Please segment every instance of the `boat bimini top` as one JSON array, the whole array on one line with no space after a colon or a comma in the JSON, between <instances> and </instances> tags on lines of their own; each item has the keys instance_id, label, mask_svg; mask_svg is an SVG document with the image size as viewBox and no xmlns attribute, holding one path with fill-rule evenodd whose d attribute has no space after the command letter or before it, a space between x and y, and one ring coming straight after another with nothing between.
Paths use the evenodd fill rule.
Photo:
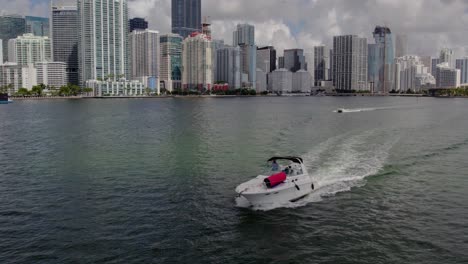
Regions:
<instances>
[{"instance_id":1,"label":"boat bimini top","mask_svg":"<svg viewBox=\"0 0 468 264\"><path fill-rule=\"evenodd\" d=\"M275 160L288 160L294 163L303 164L303 159L299 157L289 156L279 157L279 156L277 157L273 157L268 160L268 162L271 162Z\"/></svg>"}]
</instances>

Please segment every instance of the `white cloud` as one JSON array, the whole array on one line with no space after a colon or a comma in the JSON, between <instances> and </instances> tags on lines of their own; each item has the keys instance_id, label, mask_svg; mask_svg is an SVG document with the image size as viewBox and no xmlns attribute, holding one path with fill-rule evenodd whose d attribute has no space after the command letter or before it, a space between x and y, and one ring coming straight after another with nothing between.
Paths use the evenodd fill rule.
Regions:
<instances>
[{"instance_id":1,"label":"white cloud","mask_svg":"<svg viewBox=\"0 0 468 264\"><path fill-rule=\"evenodd\" d=\"M258 45L273 45L279 49L300 47L308 48L319 43L331 44L333 35L344 34L357 34L371 38L371 33L376 25L386 25L395 33L403 33L408 35L409 44L411 53L435 55L440 48L444 46L453 48L459 51L459 55L464 55L468 41L468 14L468 1L462 0L311 0L202 0L202 10L203 16L207 16L213 24L213 34L215 38L223 38L227 43L231 43L232 33L237 22L247 22L256 25L256 37ZM171 18L171 0L129 0L130 15L145 17L150 23L150 27L163 33L170 32ZM9 13L15 13L41 15L47 15L49 0L16 0L13 5L11 0L0 0L0 5L7 9Z\"/></svg>"}]
</instances>

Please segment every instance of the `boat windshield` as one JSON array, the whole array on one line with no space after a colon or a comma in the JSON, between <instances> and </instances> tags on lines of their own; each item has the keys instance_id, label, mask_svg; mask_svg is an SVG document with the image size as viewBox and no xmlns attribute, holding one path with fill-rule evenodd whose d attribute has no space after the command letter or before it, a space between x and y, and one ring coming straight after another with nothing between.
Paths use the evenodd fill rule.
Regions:
<instances>
[{"instance_id":1,"label":"boat windshield","mask_svg":"<svg viewBox=\"0 0 468 264\"><path fill-rule=\"evenodd\" d=\"M270 175L281 172L285 172L288 176L294 176L301 175L303 174L303 170L300 164L289 162L278 162L272 161L274 162L268 162L265 169L263 174L266 175Z\"/></svg>"}]
</instances>

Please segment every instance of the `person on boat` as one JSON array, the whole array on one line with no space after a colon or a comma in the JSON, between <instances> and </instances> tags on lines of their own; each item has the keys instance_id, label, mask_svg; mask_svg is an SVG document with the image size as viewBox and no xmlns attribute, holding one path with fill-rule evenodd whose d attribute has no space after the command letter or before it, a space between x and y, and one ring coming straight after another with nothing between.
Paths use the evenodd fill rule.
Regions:
<instances>
[{"instance_id":1,"label":"person on boat","mask_svg":"<svg viewBox=\"0 0 468 264\"><path fill-rule=\"evenodd\" d=\"M289 167L287 167L282 171L287 175L289 175L291 171L291 166L287 166Z\"/></svg>"},{"instance_id":2,"label":"person on boat","mask_svg":"<svg viewBox=\"0 0 468 264\"><path fill-rule=\"evenodd\" d=\"M272 171L278 171L279 170L279 166L277 162L275 161L277 160L273 160L272 165Z\"/></svg>"}]
</instances>

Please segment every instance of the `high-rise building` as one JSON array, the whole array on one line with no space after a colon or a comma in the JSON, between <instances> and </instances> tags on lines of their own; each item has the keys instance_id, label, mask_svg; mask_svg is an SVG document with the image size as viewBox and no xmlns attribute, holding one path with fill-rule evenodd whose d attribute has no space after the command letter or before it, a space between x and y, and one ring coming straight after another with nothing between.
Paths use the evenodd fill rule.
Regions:
<instances>
[{"instance_id":1,"label":"high-rise building","mask_svg":"<svg viewBox=\"0 0 468 264\"><path fill-rule=\"evenodd\" d=\"M315 47L314 48L314 66L313 64L314 72L314 76L315 86L320 86L321 81L326 81L331 79L330 72L330 51L328 47L324 46L317 46Z\"/></svg>"},{"instance_id":2,"label":"high-rise building","mask_svg":"<svg viewBox=\"0 0 468 264\"><path fill-rule=\"evenodd\" d=\"M182 56L182 83L183 89L190 90L197 90L202 91L211 90L213 83L213 78L212 47L211 38L204 34L195 32L183 41Z\"/></svg>"},{"instance_id":3,"label":"high-rise building","mask_svg":"<svg viewBox=\"0 0 468 264\"><path fill-rule=\"evenodd\" d=\"M3 58L3 42L0 38L0 65L2 65L4 61Z\"/></svg>"},{"instance_id":4,"label":"high-rise building","mask_svg":"<svg viewBox=\"0 0 468 264\"><path fill-rule=\"evenodd\" d=\"M26 33L30 33L36 36L49 36L49 18L41 17L27 16L25 17L26 25Z\"/></svg>"},{"instance_id":5,"label":"high-rise building","mask_svg":"<svg viewBox=\"0 0 468 264\"><path fill-rule=\"evenodd\" d=\"M5 63L1 65L0 66L0 87L8 86L12 86L11 87L7 93L12 94L18 91L19 89L24 87L22 80L23 82L22 72L23 74L22 66L15 63Z\"/></svg>"},{"instance_id":6,"label":"high-rise building","mask_svg":"<svg viewBox=\"0 0 468 264\"><path fill-rule=\"evenodd\" d=\"M218 67L217 66L217 51L221 49L225 46L224 41L225 40L212 40L212 54L213 72L213 76L214 80L212 81L216 82L217 80L216 81Z\"/></svg>"},{"instance_id":7,"label":"high-rise building","mask_svg":"<svg viewBox=\"0 0 468 264\"><path fill-rule=\"evenodd\" d=\"M215 80L218 82L223 82L227 83L231 89L241 88L241 73L240 69L241 59L241 50L239 46L234 47L225 45L223 48L217 50L217 68Z\"/></svg>"},{"instance_id":8,"label":"high-rise building","mask_svg":"<svg viewBox=\"0 0 468 264\"><path fill-rule=\"evenodd\" d=\"M128 75L128 53L128 9L126 0L78 0L79 26L79 60L80 82L83 86L87 80L112 79L116 80Z\"/></svg>"},{"instance_id":9,"label":"high-rise building","mask_svg":"<svg viewBox=\"0 0 468 264\"><path fill-rule=\"evenodd\" d=\"M387 93L393 89L393 70L394 54L392 34L388 27L377 26L373 33L375 44L368 44L368 78L369 82L373 83L374 92Z\"/></svg>"},{"instance_id":10,"label":"high-rise building","mask_svg":"<svg viewBox=\"0 0 468 264\"><path fill-rule=\"evenodd\" d=\"M459 69L455 69L450 67L448 62L444 62L439 64L436 66L436 87L441 88L456 88L460 87L461 82L460 79L460 71Z\"/></svg>"},{"instance_id":11,"label":"high-rise building","mask_svg":"<svg viewBox=\"0 0 468 264\"><path fill-rule=\"evenodd\" d=\"M256 60L257 64L257 68L267 73L271 72L275 70L276 70L276 51L273 46L265 46L267 47L263 47L257 48L257 58Z\"/></svg>"},{"instance_id":12,"label":"high-rise building","mask_svg":"<svg viewBox=\"0 0 468 264\"><path fill-rule=\"evenodd\" d=\"M183 39L180 35L174 34L169 34L165 35L160 35L160 55L161 59L160 66L160 78L161 88L171 92L176 89L182 89L181 83L182 73L181 74L182 66L182 43Z\"/></svg>"},{"instance_id":13,"label":"high-rise building","mask_svg":"<svg viewBox=\"0 0 468 264\"><path fill-rule=\"evenodd\" d=\"M32 63L47 61L51 61L52 58L51 53L51 45L49 37L34 36L33 34L27 33L14 39L10 39L8 43L8 48L9 52L8 57L9 62L13 62L20 65L24 65Z\"/></svg>"},{"instance_id":14,"label":"high-rise building","mask_svg":"<svg viewBox=\"0 0 468 264\"><path fill-rule=\"evenodd\" d=\"M394 79L395 86L394 91L402 91L404 92L408 90L417 91L419 90L419 86L417 83L417 76L430 75L428 69L429 68L425 66L420 59L420 57L416 56L404 55L406 56L395 58L395 81Z\"/></svg>"},{"instance_id":15,"label":"high-rise building","mask_svg":"<svg viewBox=\"0 0 468 264\"><path fill-rule=\"evenodd\" d=\"M256 85L257 56L257 48L255 44L255 29L253 25L247 24L238 24L236 29L233 33L233 46L239 46L241 49L241 81L243 87L249 87L255 89Z\"/></svg>"},{"instance_id":16,"label":"high-rise building","mask_svg":"<svg viewBox=\"0 0 468 264\"><path fill-rule=\"evenodd\" d=\"M281 68L276 70L269 74L268 75L268 84L270 90L276 93L291 92L292 92L292 72L284 68Z\"/></svg>"},{"instance_id":17,"label":"high-rise building","mask_svg":"<svg viewBox=\"0 0 468 264\"><path fill-rule=\"evenodd\" d=\"M453 68L454 66L455 68L455 62L453 58L453 50L452 50L448 48L443 48L440 52L439 63L442 63L447 62L449 67Z\"/></svg>"},{"instance_id":18,"label":"high-rise building","mask_svg":"<svg viewBox=\"0 0 468 264\"><path fill-rule=\"evenodd\" d=\"M255 29L253 25L247 24L238 24L236 29L233 33L233 46L242 45L255 45Z\"/></svg>"},{"instance_id":19,"label":"high-rise building","mask_svg":"<svg viewBox=\"0 0 468 264\"><path fill-rule=\"evenodd\" d=\"M37 71L37 83L47 85L45 86L59 88L67 84L67 80L66 71L67 64L63 62L38 62L34 64Z\"/></svg>"},{"instance_id":20,"label":"high-rise building","mask_svg":"<svg viewBox=\"0 0 468 264\"><path fill-rule=\"evenodd\" d=\"M367 81L367 39L359 37L355 35L344 35L342 36L335 36L333 39L333 83L338 91L364 90L368 90Z\"/></svg>"},{"instance_id":21,"label":"high-rise building","mask_svg":"<svg viewBox=\"0 0 468 264\"><path fill-rule=\"evenodd\" d=\"M309 49L304 51L305 64L307 65L307 71L305 72L308 72L310 76L312 84L312 86L315 86L315 81L314 83L315 77L315 63L314 59L315 55L314 53L314 49Z\"/></svg>"},{"instance_id":22,"label":"high-rise building","mask_svg":"<svg viewBox=\"0 0 468 264\"><path fill-rule=\"evenodd\" d=\"M288 50L284 50L284 68L290 70L288 71L294 72L298 71L302 69L307 71L307 65L305 61L304 51L301 49L286 49Z\"/></svg>"},{"instance_id":23,"label":"high-rise building","mask_svg":"<svg viewBox=\"0 0 468 264\"><path fill-rule=\"evenodd\" d=\"M158 31L151 30L145 29L147 30L135 30L129 34L130 66L130 73L131 79L141 81L150 85L147 87L159 94L159 72L160 56L159 33Z\"/></svg>"},{"instance_id":24,"label":"high-rise building","mask_svg":"<svg viewBox=\"0 0 468 264\"><path fill-rule=\"evenodd\" d=\"M143 30L148 29L148 23L144 18L140 18L136 17L129 20L129 32L133 32L135 30L140 29L138 30Z\"/></svg>"},{"instance_id":25,"label":"high-rise building","mask_svg":"<svg viewBox=\"0 0 468 264\"><path fill-rule=\"evenodd\" d=\"M185 38L191 34L195 32L201 32L202 27L201 12L201 0L172 0L172 33L178 34Z\"/></svg>"},{"instance_id":26,"label":"high-rise building","mask_svg":"<svg viewBox=\"0 0 468 264\"><path fill-rule=\"evenodd\" d=\"M468 82L468 57L464 57L464 58L456 60L456 69L459 69L461 73L461 84L467 84Z\"/></svg>"},{"instance_id":27,"label":"high-rise building","mask_svg":"<svg viewBox=\"0 0 468 264\"><path fill-rule=\"evenodd\" d=\"M78 45L79 33L77 29L78 25L79 25L78 10L76 5L66 6L68 5L58 5L52 4L51 9L51 27L52 49L52 53L53 61L66 63L66 76L67 74L66 82L71 84L78 85L79 81L78 68L79 70L78 51Z\"/></svg>"},{"instance_id":28,"label":"high-rise building","mask_svg":"<svg viewBox=\"0 0 468 264\"><path fill-rule=\"evenodd\" d=\"M0 38L3 42L3 59L7 61L8 55L8 41L22 35L26 32L26 22L24 17L16 15L4 15L0 17Z\"/></svg>"},{"instance_id":29,"label":"high-rise building","mask_svg":"<svg viewBox=\"0 0 468 264\"><path fill-rule=\"evenodd\" d=\"M255 89L256 87L256 64L257 66L256 58L257 60L256 53L257 47L254 45L250 45L242 44L238 46L241 48L241 81L243 87Z\"/></svg>"},{"instance_id":30,"label":"high-rise building","mask_svg":"<svg viewBox=\"0 0 468 264\"><path fill-rule=\"evenodd\" d=\"M402 57L406 55L408 55L407 48L407 35L400 34L396 34L395 43L395 57Z\"/></svg>"},{"instance_id":31,"label":"high-rise building","mask_svg":"<svg viewBox=\"0 0 468 264\"><path fill-rule=\"evenodd\" d=\"M308 71L303 70L299 70L299 71L292 73L292 91L297 92L310 92L310 90L312 86L312 80L311 76Z\"/></svg>"},{"instance_id":32,"label":"high-rise building","mask_svg":"<svg viewBox=\"0 0 468 264\"><path fill-rule=\"evenodd\" d=\"M436 79L437 77L437 65L441 63L440 58L432 58L431 63L431 73Z\"/></svg>"}]
</instances>

